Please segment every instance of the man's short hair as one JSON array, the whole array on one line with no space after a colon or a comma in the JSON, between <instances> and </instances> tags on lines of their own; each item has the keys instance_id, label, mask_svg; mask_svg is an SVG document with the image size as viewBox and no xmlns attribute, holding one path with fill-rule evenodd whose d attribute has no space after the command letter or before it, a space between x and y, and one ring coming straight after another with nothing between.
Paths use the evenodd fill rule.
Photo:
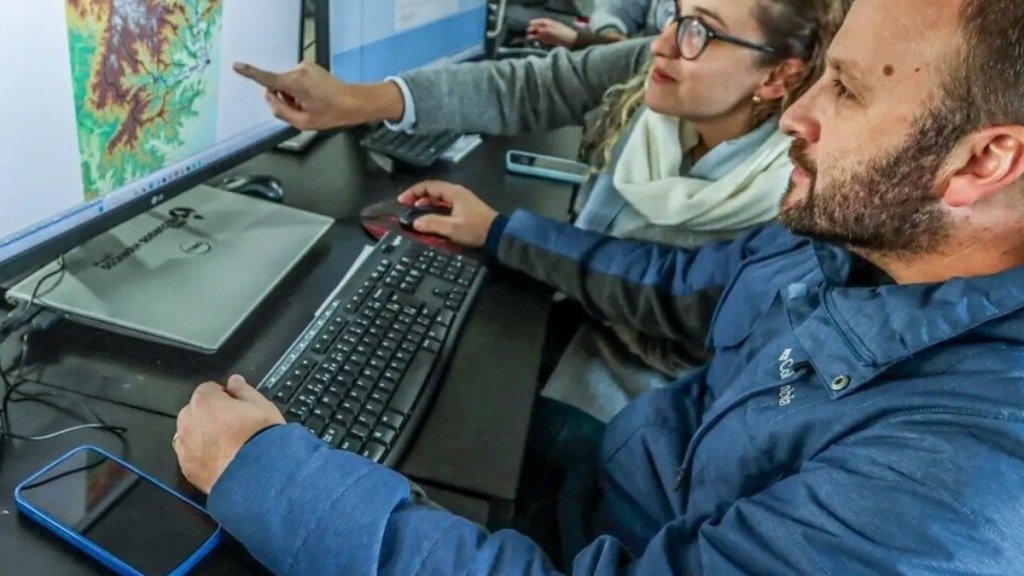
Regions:
<instances>
[{"instance_id":1,"label":"man's short hair","mask_svg":"<svg viewBox=\"0 0 1024 576\"><path fill-rule=\"evenodd\" d=\"M1024 125L1024 0L965 0L960 9L960 18L963 44L957 61L953 66L949 96L958 114L966 114L964 125L970 130L993 125Z\"/></svg>"}]
</instances>

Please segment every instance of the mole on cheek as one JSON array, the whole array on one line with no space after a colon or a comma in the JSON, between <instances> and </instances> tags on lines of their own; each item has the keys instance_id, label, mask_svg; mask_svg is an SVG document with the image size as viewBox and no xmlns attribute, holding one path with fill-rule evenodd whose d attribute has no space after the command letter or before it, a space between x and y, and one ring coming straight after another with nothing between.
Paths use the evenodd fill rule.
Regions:
<instances>
[{"instance_id":1,"label":"mole on cheek","mask_svg":"<svg viewBox=\"0 0 1024 576\"><path fill-rule=\"evenodd\" d=\"M885 76L892 76L894 72L894 69L892 65L885 65L883 68L883 72Z\"/></svg>"}]
</instances>

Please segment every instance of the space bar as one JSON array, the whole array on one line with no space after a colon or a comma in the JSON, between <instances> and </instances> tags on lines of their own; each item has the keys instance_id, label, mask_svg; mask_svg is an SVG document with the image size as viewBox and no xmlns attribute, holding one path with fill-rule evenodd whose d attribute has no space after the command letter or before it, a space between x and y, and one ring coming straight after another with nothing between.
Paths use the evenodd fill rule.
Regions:
<instances>
[{"instance_id":1,"label":"space bar","mask_svg":"<svg viewBox=\"0 0 1024 576\"><path fill-rule=\"evenodd\" d=\"M389 403L389 408L407 416L412 410L422 390L425 386L436 357L436 355L421 348L416 354L402 378L400 383Z\"/></svg>"}]
</instances>

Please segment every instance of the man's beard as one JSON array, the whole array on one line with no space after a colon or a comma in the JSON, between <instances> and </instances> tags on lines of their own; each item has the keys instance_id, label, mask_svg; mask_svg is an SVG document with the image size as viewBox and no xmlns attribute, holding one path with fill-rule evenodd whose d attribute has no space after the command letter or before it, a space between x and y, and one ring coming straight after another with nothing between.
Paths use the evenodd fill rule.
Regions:
<instances>
[{"instance_id":1,"label":"man's beard","mask_svg":"<svg viewBox=\"0 0 1024 576\"><path fill-rule=\"evenodd\" d=\"M917 119L908 139L897 151L875 159L862 168L833 177L826 187L817 187L817 169L806 155L807 141L795 140L790 152L793 163L807 173L810 179L807 195L798 201L789 202L794 186L792 180L780 210L779 220L793 232L844 246L857 252L886 254L905 258L939 251L953 229L952 217L942 208L938 179L943 163L967 130L961 115L945 106L935 106Z\"/></svg>"}]
</instances>

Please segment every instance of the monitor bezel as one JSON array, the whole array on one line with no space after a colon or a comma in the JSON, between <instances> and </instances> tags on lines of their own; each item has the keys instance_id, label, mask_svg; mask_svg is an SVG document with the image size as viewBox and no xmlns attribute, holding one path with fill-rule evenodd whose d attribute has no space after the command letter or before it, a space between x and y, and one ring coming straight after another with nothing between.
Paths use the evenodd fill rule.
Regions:
<instances>
[{"instance_id":1,"label":"monitor bezel","mask_svg":"<svg viewBox=\"0 0 1024 576\"><path fill-rule=\"evenodd\" d=\"M107 211L76 227L41 242L0 263L0 282L9 288L9 283L50 263L69 251L123 223L197 186L208 182L220 174L271 149L297 134L298 130L291 126L285 125L278 131L179 178ZM304 59L304 44L305 8L303 0L298 0L297 5L297 16L298 36L296 65Z\"/></svg>"},{"instance_id":2,"label":"monitor bezel","mask_svg":"<svg viewBox=\"0 0 1024 576\"><path fill-rule=\"evenodd\" d=\"M316 42L315 51L315 60L318 65L334 74L331 64L330 4L331 0L313 0L314 12L314 25ZM484 28L480 41L481 53L462 61L468 62L485 58L488 52L487 44L488 38L488 23L485 15Z\"/></svg>"}]
</instances>

